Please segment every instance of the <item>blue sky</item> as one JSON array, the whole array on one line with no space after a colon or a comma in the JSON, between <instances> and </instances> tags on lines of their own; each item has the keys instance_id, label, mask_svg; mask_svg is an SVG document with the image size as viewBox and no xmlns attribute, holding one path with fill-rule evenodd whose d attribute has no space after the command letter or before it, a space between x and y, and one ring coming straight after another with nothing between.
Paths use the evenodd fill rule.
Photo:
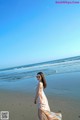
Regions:
<instances>
[{"instance_id":1,"label":"blue sky","mask_svg":"<svg viewBox=\"0 0 80 120\"><path fill-rule=\"evenodd\" d=\"M12 0L14 1L8 0L0 0L0 68L4 68L9 67L34 63L62 58L80 55L80 4L56 4L54 0Z\"/></svg>"}]
</instances>

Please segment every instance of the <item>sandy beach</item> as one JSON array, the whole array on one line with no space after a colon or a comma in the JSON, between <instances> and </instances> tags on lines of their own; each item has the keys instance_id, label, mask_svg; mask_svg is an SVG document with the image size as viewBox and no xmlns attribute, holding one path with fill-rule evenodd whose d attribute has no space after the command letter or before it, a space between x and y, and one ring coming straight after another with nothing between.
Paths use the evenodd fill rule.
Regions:
<instances>
[{"instance_id":1,"label":"sandy beach","mask_svg":"<svg viewBox=\"0 0 80 120\"><path fill-rule=\"evenodd\" d=\"M10 116L9 114L9 116L10 120L33 120L31 119L36 120L38 120L37 111L37 105L34 104L34 95L30 93L31 94L22 93L24 92L10 91L0 90L0 111L9 111ZM51 111L56 112L61 111L63 116L63 120L79 120L80 118L80 102L78 101L73 100L71 99L67 99L62 97L47 95L47 96L51 110Z\"/></svg>"},{"instance_id":2,"label":"sandy beach","mask_svg":"<svg viewBox=\"0 0 80 120\"><path fill-rule=\"evenodd\" d=\"M73 73L55 74L46 76L47 83L47 87L44 91L46 95L47 96L51 111L54 112L62 111L62 120L80 120L80 93L79 95L80 87L80 72L71 72ZM37 104L34 104L35 88L37 84L37 82L36 78L32 77L34 78L22 79L18 80L18 79L12 81L7 79L5 80L0 80L0 111L9 111L9 116L10 120L38 120L38 116L37 112L38 112L37 108Z\"/></svg>"}]
</instances>

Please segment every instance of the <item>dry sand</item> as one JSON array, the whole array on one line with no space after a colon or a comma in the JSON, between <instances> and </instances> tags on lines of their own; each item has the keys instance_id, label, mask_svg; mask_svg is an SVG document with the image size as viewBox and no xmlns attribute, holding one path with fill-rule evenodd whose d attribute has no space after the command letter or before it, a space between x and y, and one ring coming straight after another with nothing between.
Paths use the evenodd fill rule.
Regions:
<instances>
[{"instance_id":1,"label":"dry sand","mask_svg":"<svg viewBox=\"0 0 80 120\"><path fill-rule=\"evenodd\" d=\"M0 111L9 111L9 116L10 120L38 120L37 110L37 106L38 105L34 104L34 95L31 93L27 93L16 91L10 91L0 90ZM62 112L63 118L62 120L80 120L80 102L78 100L74 100L70 99L57 96L55 96L47 95L47 96L51 110L51 111L56 112L58 112L60 110Z\"/></svg>"}]
</instances>

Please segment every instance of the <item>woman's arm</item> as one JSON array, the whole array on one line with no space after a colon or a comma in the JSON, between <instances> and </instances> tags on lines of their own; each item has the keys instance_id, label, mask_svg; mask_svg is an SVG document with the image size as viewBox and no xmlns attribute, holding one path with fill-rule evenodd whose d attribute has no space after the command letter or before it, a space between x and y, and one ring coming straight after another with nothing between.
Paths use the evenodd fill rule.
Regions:
<instances>
[{"instance_id":1,"label":"woman's arm","mask_svg":"<svg viewBox=\"0 0 80 120\"><path fill-rule=\"evenodd\" d=\"M42 91L41 87L42 89L42 85L39 81L38 87L37 85L36 93L35 97L34 102L36 105L36 101L39 95L41 95L41 89Z\"/></svg>"}]
</instances>

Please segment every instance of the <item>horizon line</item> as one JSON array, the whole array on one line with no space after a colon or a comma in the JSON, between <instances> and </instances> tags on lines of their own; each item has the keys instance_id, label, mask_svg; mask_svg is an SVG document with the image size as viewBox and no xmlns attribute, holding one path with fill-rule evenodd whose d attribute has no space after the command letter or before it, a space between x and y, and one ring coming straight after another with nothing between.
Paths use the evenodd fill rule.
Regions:
<instances>
[{"instance_id":1,"label":"horizon line","mask_svg":"<svg viewBox=\"0 0 80 120\"><path fill-rule=\"evenodd\" d=\"M51 60L40 62L33 63L22 65L10 67L8 67L0 69L1 70L9 69L19 67L24 67L22 66L26 67L28 65L33 65L43 63L52 61L61 60L67 59L70 58L80 57L80 55L76 56L74 56L63 58Z\"/></svg>"}]
</instances>

